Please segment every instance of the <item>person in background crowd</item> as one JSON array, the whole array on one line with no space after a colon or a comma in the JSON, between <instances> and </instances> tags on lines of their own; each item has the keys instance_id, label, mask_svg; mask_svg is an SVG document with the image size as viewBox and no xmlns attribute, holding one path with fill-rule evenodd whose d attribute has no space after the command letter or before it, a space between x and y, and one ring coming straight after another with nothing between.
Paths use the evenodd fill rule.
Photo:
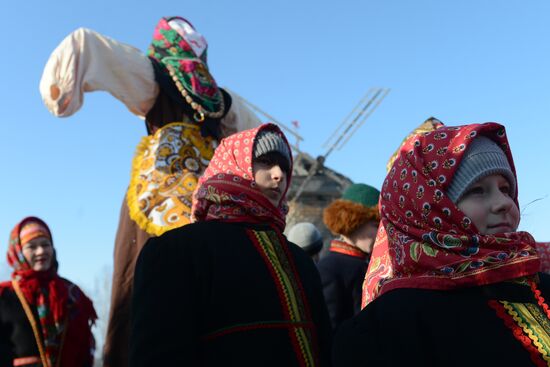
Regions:
<instances>
[{"instance_id":1,"label":"person in background crowd","mask_svg":"<svg viewBox=\"0 0 550 367\"><path fill-rule=\"evenodd\" d=\"M69 34L53 52L45 67L40 85L40 91L45 104L52 114L63 117L76 113L82 105L84 93L99 90L105 90L122 102L134 114L144 119L147 134L138 145L132 166L130 182L120 215L114 250L114 263L109 322L104 348L104 366L123 367L128 365L129 320L133 277L136 259L147 238L190 223L192 194L213 153L219 139L235 132L258 126L260 122L245 106L240 98L218 87L208 68L206 39L186 20L180 17L163 17L156 26L147 54L89 29L81 28Z\"/></svg>"},{"instance_id":2,"label":"person in background crowd","mask_svg":"<svg viewBox=\"0 0 550 367\"><path fill-rule=\"evenodd\" d=\"M318 268L321 275L324 293L334 331L345 320L360 312L361 302L361 288L376 235L380 217L378 209L379 191L370 185L360 184L353 184L346 189L341 199L334 200L323 212L323 220L328 229L339 237L331 241L329 251L318 263Z\"/></svg>"},{"instance_id":3,"label":"person in background crowd","mask_svg":"<svg viewBox=\"0 0 550 367\"><path fill-rule=\"evenodd\" d=\"M192 214L196 222L148 240L139 257L135 272L130 357L130 366L328 366L330 362L331 338L330 322L323 297L319 275L311 258L297 246L288 242L283 234L287 209L285 199L292 170L291 148L277 125L265 124L257 128L238 133L222 140L204 174L194 195Z\"/></svg>"},{"instance_id":4,"label":"person in background crowd","mask_svg":"<svg viewBox=\"0 0 550 367\"><path fill-rule=\"evenodd\" d=\"M496 123L485 123L453 127L443 126L433 131L411 136L401 148L383 184L380 202L381 224L365 279L363 301L366 306L361 313L342 325L336 337L333 355L335 366L548 366L550 345L550 313L547 302L550 292L549 275L539 273L540 263L533 237L527 232L517 231L520 219L516 172L504 126Z\"/></svg>"},{"instance_id":5,"label":"person in background crowd","mask_svg":"<svg viewBox=\"0 0 550 367\"><path fill-rule=\"evenodd\" d=\"M91 300L74 284L58 275L58 265L51 233L45 222L35 217L27 217L17 224L11 233L7 255L8 263L13 269L11 281L0 283L0 367L29 366L92 367L95 342L90 328L97 317Z\"/></svg>"},{"instance_id":6,"label":"person in background crowd","mask_svg":"<svg viewBox=\"0 0 550 367\"><path fill-rule=\"evenodd\" d=\"M319 253L323 246L323 241L322 236L320 232L314 224L309 222L301 222L295 224L289 231L287 237L289 241L299 246L312 258L314 262L317 262L319 258Z\"/></svg>"}]
</instances>

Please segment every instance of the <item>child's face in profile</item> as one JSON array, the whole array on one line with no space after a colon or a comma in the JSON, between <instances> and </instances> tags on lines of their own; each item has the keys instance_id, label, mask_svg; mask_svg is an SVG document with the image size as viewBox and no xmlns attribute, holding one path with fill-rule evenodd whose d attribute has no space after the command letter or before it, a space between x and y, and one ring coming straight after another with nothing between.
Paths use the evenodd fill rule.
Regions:
<instances>
[{"instance_id":1,"label":"child's face in profile","mask_svg":"<svg viewBox=\"0 0 550 367\"><path fill-rule=\"evenodd\" d=\"M483 178L471 185L462 197L457 204L458 208L469 217L478 229L480 234L484 235L516 231L519 224L519 210L512 198L511 187L507 179L503 176L499 174L494 174Z\"/></svg>"},{"instance_id":2,"label":"child's face in profile","mask_svg":"<svg viewBox=\"0 0 550 367\"><path fill-rule=\"evenodd\" d=\"M284 170L277 164L272 164L261 162L253 162L253 168L254 180L260 190L267 199L277 208L286 190L287 182L287 176Z\"/></svg>"}]
</instances>

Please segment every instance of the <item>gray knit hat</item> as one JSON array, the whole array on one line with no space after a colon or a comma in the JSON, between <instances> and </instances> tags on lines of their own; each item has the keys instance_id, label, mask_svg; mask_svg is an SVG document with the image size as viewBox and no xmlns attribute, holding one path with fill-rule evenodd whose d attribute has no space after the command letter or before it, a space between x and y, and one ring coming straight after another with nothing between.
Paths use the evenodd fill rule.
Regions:
<instances>
[{"instance_id":1,"label":"gray knit hat","mask_svg":"<svg viewBox=\"0 0 550 367\"><path fill-rule=\"evenodd\" d=\"M255 140L254 151L254 159L264 154L271 152L278 152L290 162L290 153L289 148L287 144L279 133L275 131L269 130L261 130L257 135Z\"/></svg>"},{"instance_id":2,"label":"gray knit hat","mask_svg":"<svg viewBox=\"0 0 550 367\"><path fill-rule=\"evenodd\" d=\"M516 180L504 151L492 140L484 136L477 136L468 147L447 191L447 195L456 204L470 186L479 180L487 176L495 174L501 174L509 181L511 195L515 197L516 187Z\"/></svg>"},{"instance_id":3,"label":"gray knit hat","mask_svg":"<svg viewBox=\"0 0 550 367\"><path fill-rule=\"evenodd\" d=\"M294 225L290 230L287 237L289 241L294 243L301 247L303 250L311 256L317 254L321 250L323 243L322 236L319 230L312 223L306 222L302 222Z\"/></svg>"}]
</instances>

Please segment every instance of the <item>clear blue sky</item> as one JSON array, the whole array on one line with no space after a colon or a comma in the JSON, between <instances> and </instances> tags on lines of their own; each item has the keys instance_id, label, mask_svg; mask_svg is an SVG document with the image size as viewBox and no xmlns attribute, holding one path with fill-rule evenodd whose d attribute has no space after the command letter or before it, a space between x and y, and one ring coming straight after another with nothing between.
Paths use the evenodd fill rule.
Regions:
<instances>
[{"instance_id":1,"label":"clear blue sky","mask_svg":"<svg viewBox=\"0 0 550 367\"><path fill-rule=\"evenodd\" d=\"M85 95L84 107L70 118L58 119L49 114L42 102L37 87L47 58L60 41L77 27L87 27L145 51L157 22L163 15L180 15L188 18L209 41L209 66L219 84L233 89L283 122L300 121L304 149L314 155L323 154L322 143L372 85L392 88L385 101L344 148L332 154L326 163L355 180L380 187L384 177L386 160L409 131L433 114L448 125L492 121L505 123L516 162L523 218L520 228L531 232L537 239L550 241L550 178L547 145L550 128L550 26L550 2L545 0L527 1L337 1L163 1L4 1L0 7L0 35L4 48L0 71L1 133L0 155L2 203L0 213L0 253L6 250L10 228L25 215L38 215L51 225L63 275L90 290L95 280L112 262L113 243L121 204L127 186L134 149L145 131L143 122L128 112L122 104L103 91ZM542 198L525 209L526 203ZM0 274L7 273L3 261Z\"/></svg>"}]
</instances>

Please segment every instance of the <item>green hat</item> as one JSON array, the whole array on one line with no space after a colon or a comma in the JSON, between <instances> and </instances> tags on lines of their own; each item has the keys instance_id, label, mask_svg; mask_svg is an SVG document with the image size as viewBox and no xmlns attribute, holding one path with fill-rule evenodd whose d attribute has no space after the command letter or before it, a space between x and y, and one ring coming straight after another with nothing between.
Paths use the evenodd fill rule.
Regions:
<instances>
[{"instance_id":1,"label":"green hat","mask_svg":"<svg viewBox=\"0 0 550 367\"><path fill-rule=\"evenodd\" d=\"M353 184L346 189L343 194L342 199L351 201L362 205L369 208L376 206L378 204L380 193L380 191L375 188L371 186L366 184L359 183L357 184Z\"/></svg>"},{"instance_id":2,"label":"green hat","mask_svg":"<svg viewBox=\"0 0 550 367\"><path fill-rule=\"evenodd\" d=\"M380 216L378 206L380 191L370 185L364 184L353 184L344 191L342 198L335 200L327 207L323 210L323 220L328 229L333 233L347 236L351 234L361 226L369 221L380 221Z\"/></svg>"}]
</instances>

